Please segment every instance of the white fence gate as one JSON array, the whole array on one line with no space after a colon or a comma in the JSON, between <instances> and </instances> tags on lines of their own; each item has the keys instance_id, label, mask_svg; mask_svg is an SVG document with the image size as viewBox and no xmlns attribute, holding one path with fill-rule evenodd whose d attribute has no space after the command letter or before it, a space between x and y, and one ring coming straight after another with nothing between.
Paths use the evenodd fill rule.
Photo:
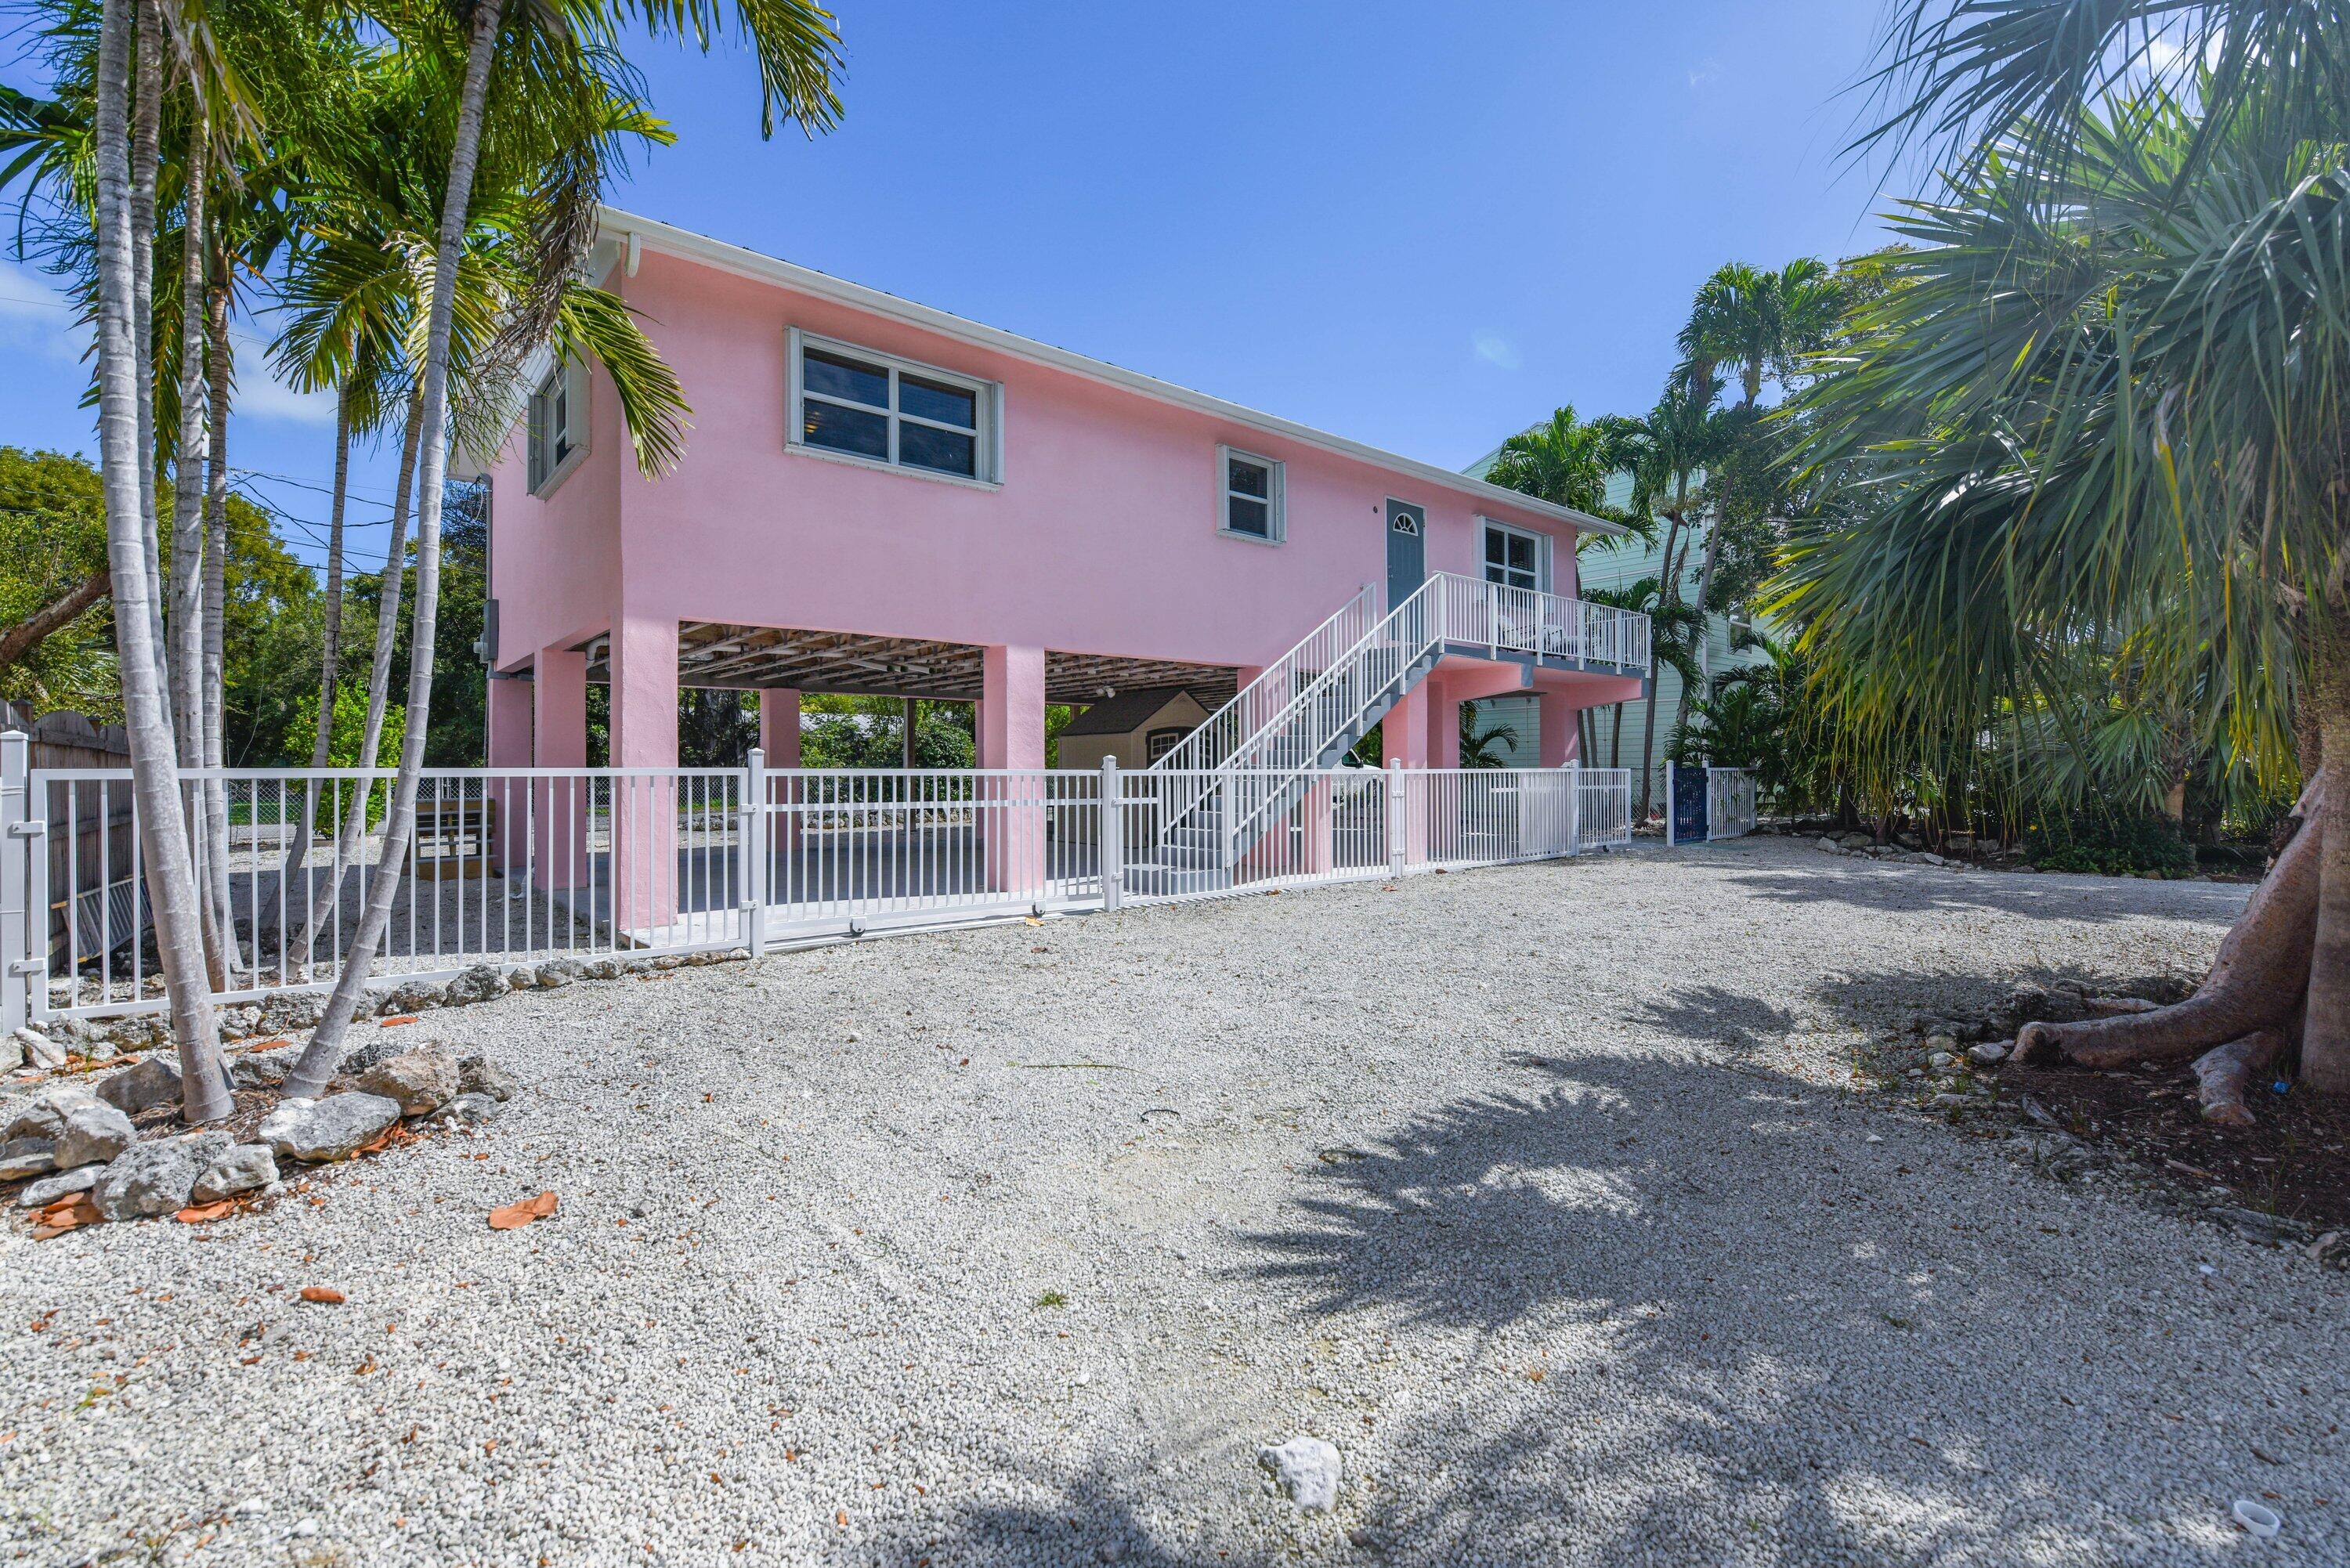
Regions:
<instances>
[{"instance_id":1,"label":"white fence gate","mask_svg":"<svg viewBox=\"0 0 2350 1568\"><path fill-rule=\"evenodd\" d=\"M396 876L391 921L373 970L388 982L451 976L470 966L768 945L910 927L1211 896L1260 888L1562 857L1631 841L1628 770L1336 770L1302 775L1057 770L768 770L758 753L735 769L427 769L421 779L416 841L403 865L385 867L380 826L391 770L185 770L182 809L208 817L224 851L200 871L223 1002L332 986L351 929L377 877ZM100 1016L161 1008L129 770L30 767L22 735L0 741L0 1030L58 1015Z\"/></svg>"}]
</instances>

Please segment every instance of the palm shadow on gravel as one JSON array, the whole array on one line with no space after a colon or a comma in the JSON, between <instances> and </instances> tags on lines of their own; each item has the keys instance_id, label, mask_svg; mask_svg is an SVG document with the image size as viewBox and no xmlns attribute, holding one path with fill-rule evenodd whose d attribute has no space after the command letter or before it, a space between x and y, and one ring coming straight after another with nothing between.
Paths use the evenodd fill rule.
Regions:
<instances>
[{"instance_id":1,"label":"palm shadow on gravel","mask_svg":"<svg viewBox=\"0 0 2350 1568\"><path fill-rule=\"evenodd\" d=\"M2098 924L2132 918L2230 923L2251 892L2241 883L2164 882L2165 908L2147 908L2147 883L2105 877L1943 870L1907 866L1859 866L1823 856L1817 872L1742 871L1730 877L1732 887L1759 898L1784 904L1834 903L1862 910L1908 915L1943 911L1973 911L2037 919L2057 919Z\"/></svg>"},{"instance_id":2,"label":"palm shadow on gravel","mask_svg":"<svg viewBox=\"0 0 2350 1568\"><path fill-rule=\"evenodd\" d=\"M1855 1151L1858 1130L1824 1137L1840 1096L1753 1059L1791 1021L1763 1001L1700 987L1648 1007L1648 1027L1728 1046L1731 1061L1703 1067L1621 1056L1507 1059L1524 1084L1451 1102L1362 1144L1358 1158L1302 1172L1294 1224L1245 1238L1262 1256L1243 1277L1303 1297L1310 1317L1467 1332L1471 1350L1450 1433L1412 1409L1392 1416L1354 1525L1382 1543L1382 1563L2019 1561L2156 1551L2178 1539L2150 1526L2142 1496L2072 1497L2034 1459L2077 1449L2085 1434L2053 1397L2032 1337L2013 1334L2013 1290L2029 1289L2038 1310L2095 1314L2106 1304L2092 1281L2004 1280L1984 1247L1934 1220L1934 1179ZM1540 1344L1554 1345L1537 1385L1523 1366ZM2148 1366L2146 1398L2166 1387Z\"/></svg>"}]
</instances>

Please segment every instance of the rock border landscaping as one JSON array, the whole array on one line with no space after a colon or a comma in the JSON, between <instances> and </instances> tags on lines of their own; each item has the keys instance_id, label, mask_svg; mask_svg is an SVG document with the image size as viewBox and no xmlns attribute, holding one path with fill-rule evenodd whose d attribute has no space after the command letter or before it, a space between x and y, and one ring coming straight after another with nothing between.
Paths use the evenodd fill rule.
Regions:
<instances>
[{"instance_id":1,"label":"rock border landscaping","mask_svg":"<svg viewBox=\"0 0 2350 1568\"><path fill-rule=\"evenodd\" d=\"M349 1051L338 1068L344 1088L314 1101L283 1100L259 1117L247 1142L222 1127L186 1129L166 1123L142 1139L133 1118L178 1104L182 1080L160 1014L140 1014L99 1025L66 1019L46 1030L19 1031L19 1045L37 1064L31 1088L0 1096L0 1180L23 1182L13 1199L42 1240L89 1224L171 1215L191 1224L218 1219L286 1190L279 1161L321 1166L380 1152L420 1127L468 1131L492 1121L521 1087L512 1072L484 1056L460 1056L439 1045L410 1046L386 1034ZM436 1010L488 1002L510 993L749 959L740 949L632 958L618 955L514 966L477 965L446 981L405 981L371 992L364 1012L390 1024ZM224 1034L256 1044L228 1053L233 1086L255 1096L276 1089L297 1054L291 1033L316 1026L326 993L304 991L224 1010Z\"/></svg>"}]
</instances>

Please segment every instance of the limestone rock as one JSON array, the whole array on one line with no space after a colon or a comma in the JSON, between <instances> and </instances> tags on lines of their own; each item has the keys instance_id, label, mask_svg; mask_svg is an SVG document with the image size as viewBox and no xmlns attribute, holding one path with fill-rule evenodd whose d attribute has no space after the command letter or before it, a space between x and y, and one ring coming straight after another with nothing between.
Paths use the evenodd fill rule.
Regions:
<instances>
[{"instance_id":1,"label":"limestone rock","mask_svg":"<svg viewBox=\"0 0 2350 1568\"><path fill-rule=\"evenodd\" d=\"M467 1005L487 1001L506 992L508 988L505 978L494 965L484 963L470 968L446 984L442 1004L453 1006Z\"/></svg>"},{"instance_id":2,"label":"limestone rock","mask_svg":"<svg viewBox=\"0 0 2350 1568\"><path fill-rule=\"evenodd\" d=\"M171 1213L188 1206L199 1178L234 1145L232 1136L223 1131L201 1131L133 1145L107 1166L91 1190L92 1200L109 1221Z\"/></svg>"},{"instance_id":3,"label":"limestone rock","mask_svg":"<svg viewBox=\"0 0 2350 1568\"><path fill-rule=\"evenodd\" d=\"M156 1106L181 1099L183 1081L176 1055L170 1052L158 1052L133 1066L110 1075L98 1083L97 1096L131 1116Z\"/></svg>"},{"instance_id":4,"label":"limestone rock","mask_svg":"<svg viewBox=\"0 0 2350 1568\"><path fill-rule=\"evenodd\" d=\"M1340 1453L1332 1444L1318 1438L1302 1437L1260 1450L1259 1464L1274 1476L1278 1485L1301 1511L1330 1511L1336 1508L1342 1470Z\"/></svg>"},{"instance_id":5,"label":"limestone rock","mask_svg":"<svg viewBox=\"0 0 2350 1568\"><path fill-rule=\"evenodd\" d=\"M22 1208L40 1208L73 1193L88 1191L94 1186L105 1168L98 1165L88 1165L31 1181L18 1193L17 1203Z\"/></svg>"},{"instance_id":6,"label":"limestone rock","mask_svg":"<svg viewBox=\"0 0 2350 1568\"><path fill-rule=\"evenodd\" d=\"M260 1026L265 1033L282 1034L295 1033L315 1027L323 1013L326 999L323 992L282 992L269 998L261 1007Z\"/></svg>"},{"instance_id":7,"label":"limestone rock","mask_svg":"<svg viewBox=\"0 0 2350 1568\"><path fill-rule=\"evenodd\" d=\"M383 1058L357 1077L356 1086L361 1092L396 1101L404 1116L424 1116L441 1107L461 1092L462 1077L458 1062L451 1053L438 1046L421 1046Z\"/></svg>"},{"instance_id":8,"label":"limestone rock","mask_svg":"<svg viewBox=\"0 0 2350 1568\"><path fill-rule=\"evenodd\" d=\"M47 1138L27 1137L0 1140L0 1180L12 1180L43 1174L56 1169L54 1141Z\"/></svg>"},{"instance_id":9,"label":"limestone rock","mask_svg":"<svg viewBox=\"0 0 2350 1568\"><path fill-rule=\"evenodd\" d=\"M383 1016L411 1015L436 1009L445 1004L446 991L439 982L427 981L412 981L401 984L384 993L381 1005Z\"/></svg>"},{"instance_id":10,"label":"limestone rock","mask_svg":"<svg viewBox=\"0 0 2350 1568\"><path fill-rule=\"evenodd\" d=\"M106 1028L103 1038L120 1052L131 1052L168 1047L172 1043L170 1024L166 1015L159 1012L136 1014L116 1021Z\"/></svg>"},{"instance_id":11,"label":"limestone rock","mask_svg":"<svg viewBox=\"0 0 2350 1568\"><path fill-rule=\"evenodd\" d=\"M501 1103L487 1093L463 1093L425 1118L436 1124L455 1127L481 1126L494 1118L503 1109Z\"/></svg>"},{"instance_id":12,"label":"limestone rock","mask_svg":"<svg viewBox=\"0 0 2350 1568\"><path fill-rule=\"evenodd\" d=\"M460 1059L458 1063L460 1075L459 1089L462 1094L482 1094L500 1102L510 1100L521 1086L514 1075L502 1066L485 1056L476 1054Z\"/></svg>"},{"instance_id":13,"label":"limestone rock","mask_svg":"<svg viewBox=\"0 0 2350 1568\"><path fill-rule=\"evenodd\" d=\"M2009 1043L1995 1041L1987 1041L1970 1047L1967 1053L1968 1057L1976 1064L1985 1065L1994 1064L2005 1060L2011 1049Z\"/></svg>"},{"instance_id":14,"label":"limestone rock","mask_svg":"<svg viewBox=\"0 0 2350 1568\"><path fill-rule=\"evenodd\" d=\"M577 961L567 959L555 959L537 965L536 982L540 989L556 989L568 984L580 976L583 968Z\"/></svg>"},{"instance_id":15,"label":"limestone rock","mask_svg":"<svg viewBox=\"0 0 2350 1568\"><path fill-rule=\"evenodd\" d=\"M238 1088L272 1088L281 1085L292 1068L297 1054L290 1050L247 1053L236 1058L232 1066L232 1081Z\"/></svg>"},{"instance_id":16,"label":"limestone rock","mask_svg":"<svg viewBox=\"0 0 2350 1568\"><path fill-rule=\"evenodd\" d=\"M192 1195L196 1202L210 1202L267 1187L280 1179L272 1150L265 1144L234 1145L212 1161L196 1179Z\"/></svg>"},{"instance_id":17,"label":"limestone rock","mask_svg":"<svg viewBox=\"0 0 2350 1568\"><path fill-rule=\"evenodd\" d=\"M129 1119L120 1110L102 1101L83 1084L64 1084L49 1088L22 1103L0 1133L0 1143L8 1151L0 1160L21 1175L53 1169L66 1169L111 1160L130 1146L136 1135ZM47 1163L37 1163L36 1155L45 1146Z\"/></svg>"},{"instance_id":18,"label":"limestone rock","mask_svg":"<svg viewBox=\"0 0 2350 1568\"><path fill-rule=\"evenodd\" d=\"M313 1101L289 1101L274 1109L261 1123L257 1134L276 1155L309 1162L325 1162L347 1158L400 1120L399 1102L369 1093L341 1093Z\"/></svg>"}]
</instances>

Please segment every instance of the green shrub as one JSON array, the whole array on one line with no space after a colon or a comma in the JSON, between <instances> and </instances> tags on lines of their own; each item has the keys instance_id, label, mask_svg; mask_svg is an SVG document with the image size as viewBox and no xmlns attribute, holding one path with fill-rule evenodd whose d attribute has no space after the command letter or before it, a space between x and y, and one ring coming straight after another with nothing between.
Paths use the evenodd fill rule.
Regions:
<instances>
[{"instance_id":1,"label":"green shrub","mask_svg":"<svg viewBox=\"0 0 2350 1568\"><path fill-rule=\"evenodd\" d=\"M358 765L365 725L367 699L364 683L340 682L338 686L328 763L330 767L350 768ZM315 691L300 698L287 730L287 745L294 765L307 765L316 742L318 701ZM321 782L317 786L313 824L320 833L333 834L338 826L338 800L347 811L352 786L346 780L338 790L331 782ZM400 704L387 704L378 755L378 767L396 767L404 740L405 709ZM378 783L369 790L367 826L380 826L388 805L388 784Z\"/></svg>"},{"instance_id":2,"label":"green shrub","mask_svg":"<svg viewBox=\"0 0 2350 1568\"><path fill-rule=\"evenodd\" d=\"M2172 821L2163 816L2111 816L2082 810L2066 817L2043 818L2027 827L2026 848L2031 862L2043 870L2128 876L2152 873L2168 878L2194 876L2197 867L2195 853Z\"/></svg>"}]
</instances>

